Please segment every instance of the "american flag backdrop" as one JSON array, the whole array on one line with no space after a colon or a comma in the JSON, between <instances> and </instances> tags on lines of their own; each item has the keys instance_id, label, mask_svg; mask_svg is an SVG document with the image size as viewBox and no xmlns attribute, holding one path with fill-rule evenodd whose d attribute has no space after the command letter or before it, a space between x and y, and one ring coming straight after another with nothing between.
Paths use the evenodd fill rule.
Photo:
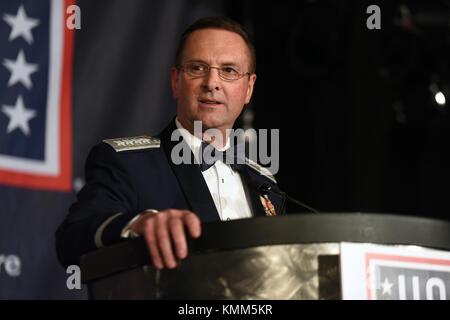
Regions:
<instances>
[{"instance_id":1,"label":"american flag backdrop","mask_svg":"<svg viewBox=\"0 0 450 320\"><path fill-rule=\"evenodd\" d=\"M85 287L80 290L67 287L68 274L56 259L54 233L84 182L83 168L89 149L104 138L157 133L174 115L175 107L171 98L169 75L177 40L182 30L200 16L223 14L222 2L165 0L158 1L138 0L1 0L0 5L0 299L78 299L87 297ZM81 29L70 29L66 23L73 11L68 10L72 4L80 8Z\"/></svg>"},{"instance_id":2,"label":"american flag backdrop","mask_svg":"<svg viewBox=\"0 0 450 320\"><path fill-rule=\"evenodd\" d=\"M71 96L73 37L74 32L65 27L65 6L70 5L72 1L47 0L31 1L9 1L0 3L3 25L0 32L0 55L3 67L0 76L1 95L0 100L0 183L16 186L43 189L69 191L71 186L71 155L72 147L71 133Z\"/></svg>"},{"instance_id":3,"label":"american flag backdrop","mask_svg":"<svg viewBox=\"0 0 450 320\"><path fill-rule=\"evenodd\" d=\"M72 80L74 31L66 28L66 7L73 4L73 0L41 0L37 1L9 0L0 2L0 201L0 298L28 298L81 297L83 292L62 292L64 274L53 257L52 230L65 205L70 199L72 187Z\"/></svg>"}]
</instances>

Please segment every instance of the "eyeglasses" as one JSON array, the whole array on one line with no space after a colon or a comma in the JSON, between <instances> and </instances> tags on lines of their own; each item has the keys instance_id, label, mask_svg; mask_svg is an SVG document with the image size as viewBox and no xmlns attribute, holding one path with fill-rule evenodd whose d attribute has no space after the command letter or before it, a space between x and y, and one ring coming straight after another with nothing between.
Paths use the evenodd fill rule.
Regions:
<instances>
[{"instance_id":1,"label":"eyeglasses","mask_svg":"<svg viewBox=\"0 0 450 320\"><path fill-rule=\"evenodd\" d=\"M240 79L246 75L250 75L249 71L245 73L240 73L236 68L231 66L217 67L212 67L205 63L197 62L189 62L179 68L187 73L190 77L199 78L208 75L211 69L217 69L218 71L219 78L225 81L234 81Z\"/></svg>"}]
</instances>

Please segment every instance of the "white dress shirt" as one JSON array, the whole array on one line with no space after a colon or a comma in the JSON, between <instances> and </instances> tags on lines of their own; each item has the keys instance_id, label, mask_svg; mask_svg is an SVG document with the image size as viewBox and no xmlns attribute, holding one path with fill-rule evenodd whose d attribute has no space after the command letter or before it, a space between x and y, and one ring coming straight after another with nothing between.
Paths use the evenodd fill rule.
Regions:
<instances>
[{"instance_id":1,"label":"white dress shirt","mask_svg":"<svg viewBox=\"0 0 450 320\"><path fill-rule=\"evenodd\" d=\"M220 217L222 221L252 217L252 212L250 208L248 195L246 193L239 173L234 171L231 167L219 159L213 166L202 172L204 178ZM183 128L177 118L176 125L185 141L191 149L198 162L198 157L201 146L202 140L193 135L187 130ZM224 151L230 147L229 138L224 148L217 150Z\"/></svg>"}]
</instances>

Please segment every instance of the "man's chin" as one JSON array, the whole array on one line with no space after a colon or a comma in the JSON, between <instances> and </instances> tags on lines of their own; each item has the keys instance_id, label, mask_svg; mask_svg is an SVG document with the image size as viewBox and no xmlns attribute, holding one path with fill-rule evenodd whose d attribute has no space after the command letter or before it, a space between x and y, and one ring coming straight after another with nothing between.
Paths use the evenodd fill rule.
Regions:
<instances>
[{"instance_id":1,"label":"man's chin","mask_svg":"<svg viewBox=\"0 0 450 320\"><path fill-rule=\"evenodd\" d=\"M226 126L226 122L222 119L225 117L218 115L204 115L206 116L202 116L196 121L201 121L203 131L204 130L212 128L222 128Z\"/></svg>"}]
</instances>

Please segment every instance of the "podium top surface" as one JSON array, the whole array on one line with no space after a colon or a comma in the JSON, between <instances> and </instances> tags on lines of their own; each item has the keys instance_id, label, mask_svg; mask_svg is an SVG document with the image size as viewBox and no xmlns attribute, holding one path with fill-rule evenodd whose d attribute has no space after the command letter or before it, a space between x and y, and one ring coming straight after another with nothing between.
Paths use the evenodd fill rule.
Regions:
<instances>
[{"instance_id":1,"label":"podium top surface","mask_svg":"<svg viewBox=\"0 0 450 320\"><path fill-rule=\"evenodd\" d=\"M286 216L253 218L221 222L203 223L202 228L202 236L198 239L189 241L189 250L191 254L221 250L240 249L257 246L287 244L297 244L341 242L355 242L398 245L414 245L450 251L450 222L446 221L426 218L386 214L348 213L324 213L322 214L299 214ZM139 266L149 264L150 258L145 243L141 237L95 251L83 256L81 260L81 267L83 271L83 282Z\"/></svg>"},{"instance_id":2,"label":"podium top surface","mask_svg":"<svg viewBox=\"0 0 450 320\"><path fill-rule=\"evenodd\" d=\"M302 214L285 216L235 220L233 221L208 223L203 225L202 237L192 242L192 251L199 251L225 249L231 249L263 245L300 243L347 242L358 242L386 244L418 245L437 249L450 250L450 222L446 221L419 217L383 214L337 213L328 213L324 214Z\"/></svg>"}]
</instances>

